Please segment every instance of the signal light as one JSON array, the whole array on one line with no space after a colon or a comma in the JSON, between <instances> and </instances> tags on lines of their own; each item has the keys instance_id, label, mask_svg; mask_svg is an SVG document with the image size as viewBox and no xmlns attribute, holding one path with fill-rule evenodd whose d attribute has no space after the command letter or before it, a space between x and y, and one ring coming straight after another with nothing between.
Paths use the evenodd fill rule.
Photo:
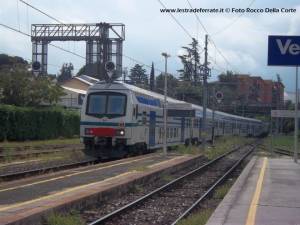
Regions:
<instances>
[{"instance_id":1,"label":"signal light","mask_svg":"<svg viewBox=\"0 0 300 225\"><path fill-rule=\"evenodd\" d=\"M116 130L116 136L125 136L125 130L121 129L117 129L119 130Z\"/></svg>"},{"instance_id":2,"label":"signal light","mask_svg":"<svg viewBox=\"0 0 300 225\"><path fill-rule=\"evenodd\" d=\"M88 135L93 135L94 131L93 133L93 129L89 128L85 128L85 134Z\"/></svg>"}]
</instances>

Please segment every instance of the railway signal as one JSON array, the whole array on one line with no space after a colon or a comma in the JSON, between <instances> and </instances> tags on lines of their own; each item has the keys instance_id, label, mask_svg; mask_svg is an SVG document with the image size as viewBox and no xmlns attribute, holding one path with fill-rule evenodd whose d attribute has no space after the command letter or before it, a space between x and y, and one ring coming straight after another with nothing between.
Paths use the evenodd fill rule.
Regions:
<instances>
[{"instance_id":1,"label":"railway signal","mask_svg":"<svg viewBox=\"0 0 300 225\"><path fill-rule=\"evenodd\" d=\"M105 63L105 69L107 72L109 79L111 79L113 75L115 68L115 64L111 61L109 61Z\"/></svg>"},{"instance_id":2,"label":"railway signal","mask_svg":"<svg viewBox=\"0 0 300 225\"><path fill-rule=\"evenodd\" d=\"M220 104L223 99L223 93L221 91L217 91L215 94L215 97L218 103Z\"/></svg>"}]
</instances>

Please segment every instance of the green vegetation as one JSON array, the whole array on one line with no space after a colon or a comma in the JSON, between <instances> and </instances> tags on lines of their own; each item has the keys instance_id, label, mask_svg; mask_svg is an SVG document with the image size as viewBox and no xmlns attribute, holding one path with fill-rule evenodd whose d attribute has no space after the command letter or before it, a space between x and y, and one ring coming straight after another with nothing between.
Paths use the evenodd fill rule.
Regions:
<instances>
[{"instance_id":1,"label":"green vegetation","mask_svg":"<svg viewBox=\"0 0 300 225\"><path fill-rule=\"evenodd\" d=\"M42 140L38 140L21 142L1 142L0 144L0 148L24 148L22 147L28 148L49 145L63 145L76 144L80 144L80 140L77 136L76 138L67 138L69 139L64 138L58 139Z\"/></svg>"},{"instance_id":2,"label":"green vegetation","mask_svg":"<svg viewBox=\"0 0 300 225\"><path fill-rule=\"evenodd\" d=\"M249 138L233 136L229 136L227 137L221 137L217 139L216 139L214 147L207 147L204 152L204 154L207 158L211 160L211 159L215 158L220 155L233 149L234 146L236 146L250 143L254 140L250 138Z\"/></svg>"},{"instance_id":3,"label":"green vegetation","mask_svg":"<svg viewBox=\"0 0 300 225\"><path fill-rule=\"evenodd\" d=\"M79 134L79 126L80 116L78 112L70 111L59 108L41 108L41 109L26 107L20 107L4 105L0 105L0 141L8 140L9 141L39 140L58 138L59 137L71 137Z\"/></svg>"},{"instance_id":4,"label":"green vegetation","mask_svg":"<svg viewBox=\"0 0 300 225\"><path fill-rule=\"evenodd\" d=\"M38 106L45 103L51 105L57 103L60 97L64 95L63 89L54 81L55 76L50 76L46 75L42 76L35 76L30 70L30 65L26 61L19 57L11 57L4 54L0 54L0 103L5 104L19 106Z\"/></svg>"},{"instance_id":5,"label":"green vegetation","mask_svg":"<svg viewBox=\"0 0 300 225\"><path fill-rule=\"evenodd\" d=\"M187 154L194 155L202 153L210 160L217 157L218 156L233 149L234 146L242 145L245 144L250 143L254 140L252 138L248 138L235 136L230 136L226 137L220 137L215 140L215 145L210 147L208 143L205 148L204 152L201 145L197 146L192 145L190 146L181 145L176 148L175 151L176 152L180 154Z\"/></svg>"},{"instance_id":6,"label":"green vegetation","mask_svg":"<svg viewBox=\"0 0 300 225\"><path fill-rule=\"evenodd\" d=\"M201 146L197 146L193 145L190 146L180 145L174 150L180 154L189 154L193 155L198 154L201 152Z\"/></svg>"},{"instance_id":7,"label":"green vegetation","mask_svg":"<svg viewBox=\"0 0 300 225\"><path fill-rule=\"evenodd\" d=\"M2 152L4 156L4 161L7 162L11 162L12 160L12 150L8 148L4 148Z\"/></svg>"},{"instance_id":8,"label":"green vegetation","mask_svg":"<svg viewBox=\"0 0 300 225\"><path fill-rule=\"evenodd\" d=\"M137 166L133 168L132 167L132 171L144 172L150 169L149 168L149 167L145 165L139 165L141 166Z\"/></svg>"},{"instance_id":9,"label":"green vegetation","mask_svg":"<svg viewBox=\"0 0 300 225\"><path fill-rule=\"evenodd\" d=\"M49 225L83 225L84 223L78 214L74 214L72 213L68 215L54 214L50 215L46 220L46 224Z\"/></svg>"},{"instance_id":10,"label":"green vegetation","mask_svg":"<svg viewBox=\"0 0 300 225\"><path fill-rule=\"evenodd\" d=\"M274 136L273 139L273 143L274 147L276 147L283 148L288 150L293 148L294 142L294 136L290 135L289 136L285 136L279 135L281 136ZM265 141L270 141L271 138L270 137L267 139L270 139Z\"/></svg>"},{"instance_id":11,"label":"green vegetation","mask_svg":"<svg viewBox=\"0 0 300 225\"><path fill-rule=\"evenodd\" d=\"M223 185L218 187L214 192L213 198L216 199L221 199L219 200L223 199L231 187L233 183L231 182L229 182Z\"/></svg>"},{"instance_id":12,"label":"green vegetation","mask_svg":"<svg viewBox=\"0 0 300 225\"><path fill-rule=\"evenodd\" d=\"M160 178L164 181L169 182L173 180L172 176L168 174L165 174Z\"/></svg>"},{"instance_id":13,"label":"green vegetation","mask_svg":"<svg viewBox=\"0 0 300 225\"><path fill-rule=\"evenodd\" d=\"M178 225L205 225L207 221L213 212L213 209L206 209L202 211L201 211L198 213L194 214L183 220L178 223Z\"/></svg>"}]
</instances>

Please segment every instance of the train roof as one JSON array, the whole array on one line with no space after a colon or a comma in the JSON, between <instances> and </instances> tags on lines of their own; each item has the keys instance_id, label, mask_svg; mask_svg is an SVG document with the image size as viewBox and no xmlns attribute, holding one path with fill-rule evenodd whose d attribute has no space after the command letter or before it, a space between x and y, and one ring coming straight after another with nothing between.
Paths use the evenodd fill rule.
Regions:
<instances>
[{"instance_id":1,"label":"train roof","mask_svg":"<svg viewBox=\"0 0 300 225\"><path fill-rule=\"evenodd\" d=\"M149 96L158 99L162 101L164 100L164 95L158 93L143 89L133 85L129 84L123 82L115 81L110 84L107 83L102 81L95 84L88 89L91 90L96 90L105 88L106 89L111 89L120 90L124 89L133 91L133 92ZM194 109L198 111L198 112L202 112L203 111L203 107L201 106L189 103L169 97L167 97L168 106L172 108L189 109ZM215 111L215 113L216 117L223 118L223 119L230 118L232 119L256 122L260 122L262 121L256 119L239 116L219 111ZM207 111L210 115L212 114L212 110L208 108L207 107Z\"/></svg>"}]
</instances>

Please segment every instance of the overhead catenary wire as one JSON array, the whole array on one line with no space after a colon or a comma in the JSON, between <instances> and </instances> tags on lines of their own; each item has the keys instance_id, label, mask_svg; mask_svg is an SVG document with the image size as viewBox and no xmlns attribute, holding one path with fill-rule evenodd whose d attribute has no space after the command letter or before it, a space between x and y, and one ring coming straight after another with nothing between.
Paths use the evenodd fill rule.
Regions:
<instances>
[{"instance_id":1,"label":"overhead catenary wire","mask_svg":"<svg viewBox=\"0 0 300 225\"><path fill-rule=\"evenodd\" d=\"M74 52L68 50L62 47L50 43L49 45L54 47L58 49L71 54L81 58L85 59L85 57L78 54ZM28 37L31 37L31 35L22 31L7 25L2 23L0 23L0 26L4 27L15 32L19 33Z\"/></svg>"},{"instance_id":2,"label":"overhead catenary wire","mask_svg":"<svg viewBox=\"0 0 300 225\"><path fill-rule=\"evenodd\" d=\"M229 23L226 26L212 34L211 36L215 36L220 34L221 33L222 33L232 26L235 23L243 16L245 12L241 12L240 14ZM253 4L255 1L256 0L251 0L247 7L248 8L250 8Z\"/></svg>"},{"instance_id":3,"label":"overhead catenary wire","mask_svg":"<svg viewBox=\"0 0 300 225\"><path fill-rule=\"evenodd\" d=\"M188 31L176 18L170 11L168 12L169 14L176 23L178 25L179 25L186 35L192 39L194 39L194 38ZM167 9L166 5L164 3L163 4L161 0L157 0L160 4L160 5L166 9ZM201 49L203 49L200 54L204 52L204 48L203 47L199 45L199 42L198 45ZM207 30L204 25L200 22L202 28L203 27L207 32ZM215 62L215 64L217 67L222 68L222 67ZM214 60L213 59L209 54L208 57L210 60ZM224 58L224 55L223 56Z\"/></svg>"},{"instance_id":4,"label":"overhead catenary wire","mask_svg":"<svg viewBox=\"0 0 300 225\"><path fill-rule=\"evenodd\" d=\"M194 14L197 20L203 29L208 35L210 43L212 43L214 47L219 54L224 60L224 61L234 69L235 69L234 67L224 55L221 51L216 45L214 41L206 28L200 19L196 12L194 12ZM193 7L189 0L186 0L191 9L193 9ZM216 61L215 64L217 64Z\"/></svg>"}]
</instances>

